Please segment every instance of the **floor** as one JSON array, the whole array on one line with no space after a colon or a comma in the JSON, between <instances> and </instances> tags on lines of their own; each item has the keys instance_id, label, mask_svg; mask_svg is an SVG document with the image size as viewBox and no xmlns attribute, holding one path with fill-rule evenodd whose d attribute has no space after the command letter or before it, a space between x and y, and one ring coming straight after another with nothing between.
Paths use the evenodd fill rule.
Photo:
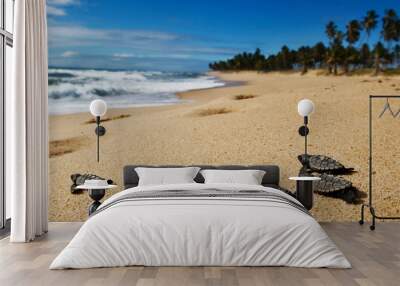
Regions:
<instances>
[{"instance_id":1,"label":"floor","mask_svg":"<svg viewBox=\"0 0 400 286\"><path fill-rule=\"evenodd\" d=\"M311 269L276 267L134 267L80 270L48 270L49 264L79 229L82 223L50 223L48 234L32 243L26 244L9 244L8 237L0 241L0 285L5 286L27 285L31 286L38 285L133 285L142 286L165 285L169 286L190 285L225 285L229 286L242 285L349 285L400 285L400 223L378 223L376 231L371 232L367 225L360 226L356 223L327 223L321 224L354 266L351 270L330 269Z\"/></svg>"}]
</instances>

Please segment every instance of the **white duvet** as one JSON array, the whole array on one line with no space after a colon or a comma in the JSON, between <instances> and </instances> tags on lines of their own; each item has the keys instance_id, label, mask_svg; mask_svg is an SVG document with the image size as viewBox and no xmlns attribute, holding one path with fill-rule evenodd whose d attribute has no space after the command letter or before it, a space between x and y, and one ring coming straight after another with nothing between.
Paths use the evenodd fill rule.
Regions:
<instances>
[{"instance_id":1,"label":"white duvet","mask_svg":"<svg viewBox=\"0 0 400 286\"><path fill-rule=\"evenodd\" d=\"M200 198L194 197L181 199L177 198L158 198L135 201L125 201L114 205L89 218L68 245L51 264L49 269L107 267L135 265L156 266L280 266L350 268L350 264L314 218L290 205L258 199L234 198ZM296 200L280 191L275 189L252 185L210 184L183 184L132 188L119 193L106 200L100 207L131 192L174 190L202 190L206 188L216 188L226 190L261 190L286 197L291 200Z\"/></svg>"}]
</instances>

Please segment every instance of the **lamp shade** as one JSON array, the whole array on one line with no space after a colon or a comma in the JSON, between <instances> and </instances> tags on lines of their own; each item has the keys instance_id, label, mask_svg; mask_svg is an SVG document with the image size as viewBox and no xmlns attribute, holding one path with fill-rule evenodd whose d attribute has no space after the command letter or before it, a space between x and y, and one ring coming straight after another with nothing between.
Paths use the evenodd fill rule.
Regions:
<instances>
[{"instance_id":1,"label":"lamp shade","mask_svg":"<svg viewBox=\"0 0 400 286\"><path fill-rule=\"evenodd\" d=\"M314 105L312 101L308 99L304 99L300 101L299 100L298 107L298 112L301 116L305 117L310 115L314 110Z\"/></svg>"},{"instance_id":2,"label":"lamp shade","mask_svg":"<svg viewBox=\"0 0 400 286\"><path fill-rule=\"evenodd\" d=\"M90 111L92 115L96 117L99 116L104 116L107 110L107 105L105 101L100 99L95 99L97 100L93 100L90 105Z\"/></svg>"}]
</instances>

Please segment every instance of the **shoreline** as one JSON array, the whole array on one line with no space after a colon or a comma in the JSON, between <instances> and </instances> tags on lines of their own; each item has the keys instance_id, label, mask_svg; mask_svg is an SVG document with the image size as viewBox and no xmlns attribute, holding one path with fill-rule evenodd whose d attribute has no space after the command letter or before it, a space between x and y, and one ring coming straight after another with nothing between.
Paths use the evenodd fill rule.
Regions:
<instances>
[{"instance_id":1,"label":"shoreline","mask_svg":"<svg viewBox=\"0 0 400 286\"><path fill-rule=\"evenodd\" d=\"M207 72L206 75L211 75L215 77L219 80L222 81L224 85L204 88L197 88L175 93L176 99L177 97L177 102L165 103L144 104L142 105L134 105L126 107L116 107L110 108L106 111L114 113L119 110L125 110L143 108L153 108L190 103L194 99L187 100L187 94L192 92L219 89L221 88L236 87L247 84L243 81L233 81L223 80L219 75L218 77L219 72ZM49 118L51 117L64 116L90 113L88 106L88 111L84 112L62 113L49 113Z\"/></svg>"}]
</instances>

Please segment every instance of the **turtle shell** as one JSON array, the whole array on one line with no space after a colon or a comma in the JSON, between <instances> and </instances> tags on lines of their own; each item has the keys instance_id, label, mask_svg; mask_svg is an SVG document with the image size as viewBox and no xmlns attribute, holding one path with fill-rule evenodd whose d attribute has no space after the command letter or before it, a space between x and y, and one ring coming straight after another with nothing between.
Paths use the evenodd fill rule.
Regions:
<instances>
[{"instance_id":1,"label":"turtle shell","mask_svg":"<svg viewBox=\"0 0 400 286\"><path fill-rule=\"evenodd\" d=\"M92 174L82 174L84 175L80 175L76 176L75 180L75 184L78 185L82 185L84 184L86 180L95 179L104 179L96 175Z\"/></svg>"},{"instance_id":2,"label":"turtle shell","mask_svg":"<svg viewBox=\"0 0 400 286\"><path fill-rule=\"evenodd\" d=\"M320 181L316 181L314 187L315 192L323 194L338 192L352 187L352 183L349 181L341 177L339 177L332 175L326 174L322 174L318 176L322 179Z\"/></svg>"},{"instance_id":3,"label":"turtle shell","mask_svg":"<svg viewBox=\"0 0 400 286\"><path fill-rule=\"evenodd\" d=\"M339 162L332 158L327 156L321 155L310 155L309 158L309 167L313 170L320 172L326 172L335 171L346 170L345 166Z\"/></svg>"}]
</instances>

